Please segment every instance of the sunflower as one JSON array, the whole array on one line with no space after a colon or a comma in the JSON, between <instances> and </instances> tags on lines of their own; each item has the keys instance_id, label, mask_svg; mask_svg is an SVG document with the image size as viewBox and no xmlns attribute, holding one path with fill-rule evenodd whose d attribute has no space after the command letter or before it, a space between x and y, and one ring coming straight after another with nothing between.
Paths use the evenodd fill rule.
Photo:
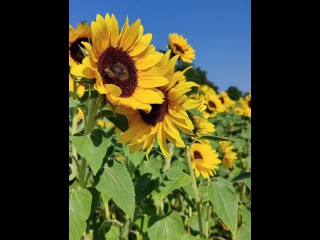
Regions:
<instances>
[{"instance_id":1,"label":"sunflower","mask_svg":"<svg viewBox=\"0 0 320 240\"><path fill-rule=\"evenodd\" d=\"M69 65L72 66L77 65L77 63L81 63L84 58L84 56L79 46L79 45L84 48L83 44L80 42L87 42L91 43L92 35L91 29L88 23L79 23L76 29L74 29L70 24L69 27Z\"/></svg>"},{"instance_id":2,"label":"sunflower","mask_svg":"<svg viewBox=\"0 0 320 240\"><path fill-rule=\"evenodd\" d=\"M76 81L76 92L78 97L81 98L83 96L85 89L85 88L84 84L78 83ZM74 81L69 73L69 91L72 92L74 91Z\"/></svg>"},{"instance_id":3,"label":"sunflower","mask_svg":"<svg viewBox=\"0 0 320 240\"><path fill-rule=\"evenodd\" d=\"M182 61L185 62L192 63L192 59L195 59L195 50L188 44L187 39L183 38L183 36L176 33L171 33L173 34L169 34L169 47L173 52L174 54L179 55Z\"/></svg>"},{"instance_id":4,"label":"sunflower","mask_svg":"<svg viewBox=\"0 0 320 240\"><path fill-rule=\"evenodd\" d=\"M235 105L235 101L231 99L227 93L228 92L223 91L225 92L221 92L219 95L219 98L224 106L225 106L226 111L229 112L231 108Z\"/></svg>"},{"instance_id":5,"label":"sunflower","mask_svg":"<svg viewBox=\"0 0 320 240\"><path fill-rule=\"evenodd\" d=\"M213 149L212 148L210 144L207 144L195 143L190 146L190 153L192 162L192 166L195 171L196 178L200 176L200 173L204 178L208 179L216 173L215 171L218 167L218 166L221 162L222 161L218 159L218 153Z\"/></svg>"},{"instance_id":6,"label":"sunflower","mask_svg":"<svg viewBox=\"0 0 320 240\"><path fill-rule=\"evenodd\" d=\"M128 16L120 33L117 18L113 15L106 14L105 18L98 14L95 21L91 23L92 33L92 46L88 43L82 42L89 54L84 59L81 64L71 68L71 74L73 75L85 77L89 79L95 79L94 88L101 94L106 94L107 98L112 104L134 109L141 109L148 113L151 111L151 104L163 104L165 95L156 87L167 85L168 81L164 76L166 71L155 66L160 62L163 54L156 51L154 46L150 44L152 37L150 33L143 35L143 27L138 18L130 27Z\"/></svg>"},{"instance_id":7,"label":"sunflower","mask_svg":"<svg viewBox=\"0 0 320 240\"><path fill-rule=\"evenodd\" d=\"M251 94L249 94L244 97L246 98L240 98L235 106L234 105L233 111L237 113L240 116L245 116L251 118Z\"/></svg>"},{"instance_id":8,"label":"sunflower","mask_svg":"<svg viewBox=\"0 0 320 240\"><path fill-rule=\"evenodd\" d=\"M174 68L178 57L177 55L170 59L171 50L168 50L161 60L160 67L168 70L165 76L170 82L166 85L159 89L165 97L163 104L152 104L152 111L148 114L143 111L129 111L127 110L119 113L126 114L129 124L129 128L118 140L119 143L128 143L130 154L140 149L143 151L147 149L146 153L147 159L156 139L162 152L167 159L170 155L167 140L177 147L186 147L180 135L179 130L192 136L194 127L186 111L186 110L196 108L199 104L199 102L188 98L185 94L190 91L192 86L199 86L193 82L179 82L183 75L189 68L182 71L178 71L174 72Z\"/></svg>"},{"instance_id":9,"label":"sunflower","mask_svg":"<svg viewBox=\"0 0 320 240\"><path fill-rule=\"evenodd\" d=\"M199 117L195 115L192 115L191 118L192 121L194 126L194 131L193 131L198 138L203 134L210 134L216 131L215 128L214 124L211 123L207 120L210 115L210 114L206 112L207 106L205 103L205 101L204 96L199 94L200 93L194 93L187 96L191 99L196 100L194 101L199 101L199 105L196 109L202 114L204 118Z\"/></svg>"},{"instance_id":10,"label":"sunflower","mask_svg":"<svg viewBox=\"0 0 320 240\"><path fill-rule=\"evenodd\" d=\"M249 94L245 96L244 101L245 116L251 118L251 94Z\"/></svg>"},{"instance_id":11,"label":"sunflower","mask_svg":"<svg viewBox=\"0 0 320 240\"><path fill-rule=\"evenodd\" d=\"M234 146L230 143L232 142L226 141L220 141L219 144L222 150L223 154L223 158L222 163L225 167L230 168L232 168L235 160L237 159L237 153L233 152Z\"/></svg>"},{"instance_id":12,"label":"sunflower","mask_svg":"<svg viewBox=\"0 0 320 240\"><path fill-rule=\"evenodd\" d=\"M207 107L206 111L209 113L211 118L215 117L218 113L226 111L225 110L225 106L224 106L219 98L219 96L215 94L211 95L207 95L205 96Z\"/></svg>"}]
</instances>

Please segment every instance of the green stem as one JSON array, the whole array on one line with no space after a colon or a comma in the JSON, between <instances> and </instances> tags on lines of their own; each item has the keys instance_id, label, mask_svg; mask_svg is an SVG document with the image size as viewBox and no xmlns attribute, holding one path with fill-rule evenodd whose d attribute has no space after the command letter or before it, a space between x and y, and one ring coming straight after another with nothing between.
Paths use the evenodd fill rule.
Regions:
<instances>
[{"instance_id":1,"label":"green stem","mask_svg":"<svg viewBox=\"0 0 320 240\"><path fill-rule=\"evenodd\" d=\"M206 225L205 234L206 238L208 239L209 235L209 224L208 220L209 220L210 209L210 205L208 202L206 208L207 206L207 210L206 220L205 227Z\"/></svg>"},{"instance_id":2,"label":"green stem","mask_svg":"<svg viewBox=\"0 0 320 240\"><path fill-rule=\"evenodd\" d=\"M86 183L85 179L86 173L86 168L87 164L85 158L83 158L81 162L80 168L78 174L78 178L80 187L84 189L86 188Z\"/></svg>"},{"instance_id":3,"label":"green stem","mask_svg":"<svg viewBox=\"0 0 320 240\"><path fill-rule=\"evenodd\" d=\"M172 158L172 157L174 154L174 148L175 146L171 143L170 142L169 147L170 155L168 159L165 159L165 163L163 169L164 174L170 167Z\"/></svg>"},{"instance_id":4,"label":"green stem","mask_svg":"<svg viewBox=\"0 0 320 240\"><path fill-rule=\"evenodd\" d=\"M90 133L94 127L95 125L95 117L97 114L97 113L99 106L100 100L101 102L100 97L96 97L98 98L93 98L89 100L88 105L88 110L86 118L86 124L84 128L84 135L86 135Z\"/></svg>"},{"instance_id":5,"label":"green stem","mask_svg":"<svg viewBox=\"0 0 320 240\"><path fill-rule=\"evenodd\" d=\"M108 223L110 220L110 212L109 208L108 201L104 203L105 212L105 216Z\"/></svg>"},{"instance_id":6,"label":"green stem","mask_svg":"<svg viewBox=\"0 0 320 240\"><path fill-rule=\"evenodd\" d=\"M185 152L186 150L187 163L191 177L192 182L192 187L194 191L197 211L199 227L200 238L204 238L203 227L202 229L201 205L201 201L199 193L197 186L196 176L195 175L192 165L190 153L187 144L186 147Z\"/></svg>"}]
</instances>

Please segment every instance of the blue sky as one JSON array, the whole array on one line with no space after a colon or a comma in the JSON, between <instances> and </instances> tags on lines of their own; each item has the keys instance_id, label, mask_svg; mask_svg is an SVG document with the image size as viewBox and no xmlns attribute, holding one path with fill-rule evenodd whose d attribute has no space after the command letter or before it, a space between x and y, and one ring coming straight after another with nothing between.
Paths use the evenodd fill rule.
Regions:
<instances>
[{"instance_id":1,"label":"blue sky","mask_svg":"<svg viewBox=\"0 0 320 240\"><path fill-rule=\"evenodd\" d=\"M95 20L97 14L104 16L106 13L115 14L121 28L127 15L129 18L129 24L131 24L139 17L144 28L144 33L153 33L152 43L158 50L166 50L169 33L176 33L181 34L187 39L189 44L195 49L196 54L196 58L193 62L195 67L199 67L207 73L207 78L212 82L219 87L220 92L225 90L230 86L237 86L243 93L251 91L251 0L143 0L69 0L69 24L75 28L80 21L86 21L90 23Z\"/></svg>"}]
</instances>

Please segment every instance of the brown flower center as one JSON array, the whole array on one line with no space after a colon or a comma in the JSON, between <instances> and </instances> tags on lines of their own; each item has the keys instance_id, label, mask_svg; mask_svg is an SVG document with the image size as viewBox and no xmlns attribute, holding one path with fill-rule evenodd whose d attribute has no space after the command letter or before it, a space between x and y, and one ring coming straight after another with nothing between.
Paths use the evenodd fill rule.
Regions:
<instances>
[{"instance_id":1,"label":"brown flower center","mask_svg":"<svg viewBox=\"0 0 320 240\"><path fill-rule=\"evenodd\" d=\"M80 48L79 45L83 48L85 48L83 44L81 43L82 41L91 43L91 39L85 38L80 38L78 39L70 45L70 54L73 60L74 60L79 63L82 63L82 61L84 58L85 57Z\"/></svg>"},{"instance_id":2,"label":"brown flower center","mask_svg":"<svg viewBox=\"0 0 320 240\"><path fill-rule=\"evenodd\" d=\"M169 102L167 98L166 93L165 95L164 102L161 104L151 104L152 108L151 112L148 114L141 110L139 110L140 112L141 118L142 116L143 121L149 125L155 126L158 122L162 122L164 119L164 118L168 112L168 108Z\"/></svg>"},{"instance_id":3,"label":"brown flower center","mask_svg":"<svg viewBox=\"0 0 320 240\"><path fill-rule=\"evenodd\" d=\"M251 98L248 102L248 105L250 109L251 107Z\"/></svg>"},{"instance_id":4,"label":"brown flower center","mask_svg":"<svg viewBox=\"0 0 320 240\"><path fill-rule=\"evenodd\" d=\"M213 109L217 108L216 107L215 103L211 101L208 102L210 108Z\"/></svg>"},{"instance_id":5,"label":"brown flower center","mask_svg":"<svg viewBox=\"0 0 320 240\"><path fill-rule=\"evenodd\" d=\"M203 158L200 152L198 151L194 151L194 158L197 159L203 159Z\"/></svg>"},{"instance_id":6,"label":"brown flower center","mask_svg":"<svg viewBox=\"0 0 320 240\"><path fill-rule=\"evenodd\" d=\"M182 53L183 54L184 54L184 50L181 48L182 47L177 44L172 44L175 46L176 50Z\"/></svg>"},{"instance_id":7,"label":"brown flower center","mask_svg":"<svg viewBox=\"0 0 320 240\"><path fill-rule=\"evenodd\" d=\"M219 98L221 101L223 105L224 103L224 98L220 97Z\"/></svg>"},{"instance_id":8,"label":"brown flower center","mask_svg":"<svg viewBox=\"0 0 320 240\"><path fill-rule=\"evenodd\" d=\"M138 77L136 68L133 60L126 51L118 48L109 47L100 56L97 64L98 70L102 78L104 84L114 84L122 89L122 94L119 96L124 98L129 97L133 94L137 86L137 81Z\"/></svg>"}]
</instances>

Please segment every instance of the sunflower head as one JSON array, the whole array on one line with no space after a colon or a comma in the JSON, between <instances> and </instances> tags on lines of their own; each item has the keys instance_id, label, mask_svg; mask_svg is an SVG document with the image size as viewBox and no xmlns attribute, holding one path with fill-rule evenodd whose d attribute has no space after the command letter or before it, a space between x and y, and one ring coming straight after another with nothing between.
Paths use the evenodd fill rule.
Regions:
<instances>
[{"instance_id":1,"label":"sunflower head","mask_svg":"<svg viewBox=\"0 0 320 240\"><path fill-rule=\"evenodd\" d=\"M171 33L173 34L169 34L169 49L171 49L175 55L179 55L181 60L184 62L192 63L192 59L195 59L195 50L188 44L187 39L186 40L183 36L176 33Z\"/></svg>"},{"instance_id":2,"label":"sunflower head","mask_svg":"<svg viewBox=\"0 0 320 240\"><path fill-rule=\"evenodd\" d=\"M227 93L228 92L223 91L225 92L221 92L219 95L219 98L222 103L225 107L226 111L229 112L231 108L235 105L235 101L231 99Z\"/></svg>"},{"instance_id":3,"label":"sunflower head","mask_svg":"<svg viewBox=\"0 0 320 240\"><path fill-rule=\"evenodd\" d=\"M244 105L245 112L245 116L251 118L251 94L249 94L245 96L243 105Z\"/></svg>"},{"instance_id":4,"label":"sunflower head","mask_svg":"<svg viewBox=\"0 0 320 240\"><path fill-rule=\"evenodd\" d=\"M178 56L170 58L171 51L169 50L164 55L159 65L160 69L167 69L165 76L168 80L169 83L159 89L164 95L164 101L160 104L152 104L152 110L148 113L141 110L137 111L127 111L123 113L128 117L129 128L118 140L119 143L128 143L130 154L140 149L143 151L147 149L146 155L147 157L157 139L159 147L165 158L169 158L170 154L168 143L169 142L178 147L185 147L185 144L180 135L180 131L189 135L193 135L194 126L186 111L186 110L198 107L199 103L200 102L187 98L186 93L190 91L191 87L198 86L196 83L192 82L180 81L183 77L186 70L182 71L174 71L175 66Z\"/></svg>"},{"instance_id":5,"label":"sunflower head","mask_svg":"<svg viewBox=\"0 0 320 240\"><path fill-rule=\"evenodd\" d=\"M220 100L218 95L207 95L205 96L207 107L206 111L209 113L211 118L215 117L218 113L223 112L225 111L225 107Z\"/></svg>"},{"instance_id":6,"label":"sunflower head","mask_svg":"<svg viewBox=\"0 0 320 240\"><path fill-rule=\"evenodd\" d=\"M230 168L232 168L235 160L237 159L237 153L236 153L233 151L234 147L231 143L232 142L226 141L220 141L219 143L220 147L222 150L223 154L223 158L222 163L225 167Z\"/></svg>"},{"instance_id":7,"label":"sunflower head","mask_svg":"<svg viewBox=\"0 0 320 240\"><path fill-rule=\"evenodd\" d=\"M90 26L86 23L79 23L76 29L69 25L69 65L72 66L76 65L79 63L81 63L85 56L84 55L81 50L79 46L84 47L82 43L83 42L87 42L91 43L92 38L92 34Z\"/></svg>"},{"instance_id":8,"label":"sunflower head","mask_svg":"<svg viewBox=\"0 0 320 240\"><path fill-rule=\"evenodd\" d=\"M94 87L100 94L105 94L110 103L128 108L136 109L141 109L147 113L151 111L151 104L161 104L164 100L164 94L157 88L167 84L168 80L163 75L167 72L157 66L164 54L156 51L154 46L150 44L152 37L150 33L143 35L143 26L138 18L130 27L128 17L120 31L117 18L113 15L106 14L105 18L98 14L95 21L91 23L92 33L92 45L88 43L83 43L88 55L83 59L82 64L75 66L71 68L71 74L77 76L83 77L95 80Z\"/></svg>"},{"instance_id":9,"label":"sunflower head","mask_svg":"<svg viewBox=\"0 0 320 240\"><path fill-rule=\"evenodd\" d=\"M218 153L213 149L212 148L210 144L207 144L195 143L190 146L190 153L192 162L192 166L195 171L196 178L197 177L202 176L207 179L208 179L216 173L215 171L218 167L218 164L222 163L221 162L221 161L218 157Z\"/></svg>"}]
</instances>

